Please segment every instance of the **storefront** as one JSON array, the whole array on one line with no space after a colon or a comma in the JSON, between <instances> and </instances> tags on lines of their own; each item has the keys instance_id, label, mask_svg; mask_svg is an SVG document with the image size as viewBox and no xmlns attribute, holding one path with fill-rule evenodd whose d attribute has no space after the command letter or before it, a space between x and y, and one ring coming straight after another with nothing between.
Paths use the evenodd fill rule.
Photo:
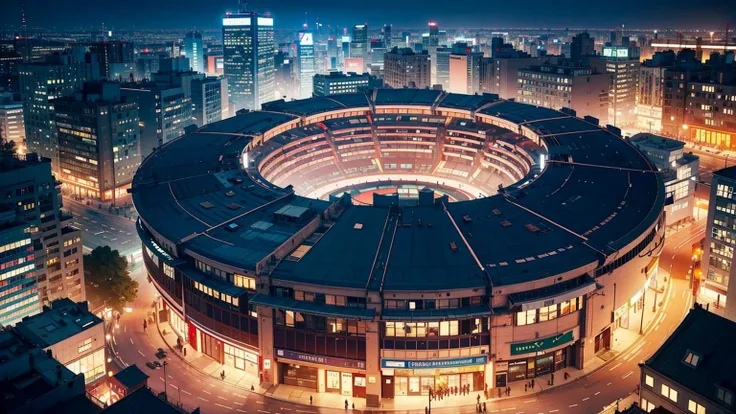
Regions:
<instances>
[{"instance_id":1,"label":"storefront","mask_svg":"<svg viewBox=\"0 0 736 414\"><path fill-rule=\"evenodd\" d=\"M246 372L253 375L258 375L258 355L227 343L224 343L224 364Z\"/></svg>"},{"instance_id":2,"label":"storefront","mask_svg":"<svg viewBox=\"0 0 736 414\"><path fill-rule=\"evenodd\" d=\"M284 384L307 388L319 392L326 392L349 396L364 398L366 394L365 362L363 361L332 357L321 356L286 350L277 349L276 354L279 365L280 382Z\"/></svg>"},{"instance_id":3,"label":"storefront","mask_svg":"<svg viewBox=\"0 0 736 414\"><path fill-rule=\"evenodd\" d=\"M498 388L506 387L508 382L526 380L549 374L562 369L573 363L578 343L574 341L574 334L572 330L565 333L533 341L514 343L510 344L510 355L521 357L506 361L496 361L494 368L495 377L494 386Z\"/></svg>"},{"instance_id":4,"label":"storefront","mask_svg":"<svg viewBox=\"0 0 736 414\"><path fill-rule=\"evenodd\" d=\"M382 366L383 380L382 393L384 398L391 398L402 396L428 395L431 389L440 390L469 387L471 391L483 391L484 384L485 367L488 361L487 356L483 356L438 360L402 360L382 359Z\"/></svg>"}]
</instances>

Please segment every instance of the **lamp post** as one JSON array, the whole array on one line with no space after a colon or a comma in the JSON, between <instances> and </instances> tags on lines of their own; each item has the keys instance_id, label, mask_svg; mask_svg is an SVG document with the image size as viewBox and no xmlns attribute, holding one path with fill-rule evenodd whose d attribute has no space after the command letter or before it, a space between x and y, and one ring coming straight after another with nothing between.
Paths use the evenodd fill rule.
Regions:
<instances>
[{"instance_id":1,"label":"lamp post","mask_svg":"<svg viewBox=\"0 0 736 414\"><path fill-rule=\"evenodd\" d=\"M164 395L167 402L168 402L167 385L167 381L166 366L168 365L167 361L164 361L163 365L164 373L164 378L165 386Z\"/></svg>"}]
</instances>

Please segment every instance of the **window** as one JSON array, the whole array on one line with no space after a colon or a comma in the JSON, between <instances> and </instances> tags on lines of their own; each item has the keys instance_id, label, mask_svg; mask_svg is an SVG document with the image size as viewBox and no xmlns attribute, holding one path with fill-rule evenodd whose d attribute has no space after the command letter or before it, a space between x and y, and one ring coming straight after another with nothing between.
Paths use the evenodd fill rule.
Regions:
<instances>
[{"instance_id":1,"label":"window","mask_svg":"<svg viewBox=\"0 0 736 414\"><path fill-rule=\"evenodd\" d=\"M650 412L654 410L656 407L656 405L643 398L641 400L641 408L645 410L646 412Z\"/></svg>"},{"instance_id":2,"label":"window","mask_svg":"<svg viewBox=\"0 0 736 414\"><path fill-rule=\"evenodd\" d=\"M164 274L170 278L173 279L175 278L174 273L174 269L173 267L169 265L164 263L163 266Z\"/></svg>"},{"instance_id":3,"label":"window","mask_svg":"<svg viewBox=\"0 0 736 414\"><path fill-rule=\"evenodd\" d=\"M517 314L517 325L520 326L536 323L536 309L519 312Z\"/></svg>"},{"instance_id":4,"label":"window","mask_svg":"<svg viewBox=\"0 0 736 414\"><path fill-rule=\"evenodd\" d=\"M662 395L674 402L678 402L677 401L678 392L674 389L664 384L662 384L661 389L661 395Z\"/></svg>"},{"instance_id":5,"label":"window","mask_svg":"<svg viewBox=\"0 0 736 414\"><path fill-rule=\"evenodd\" d=\"M78 344L78 353L82 353L88 351L92 346L92 338L89 338L84 341Z\"/></svg>"},{"instance_id":6,"label":"window","mask_svg":"<svg viewBox=\"0 0 736 414\"><path fill-rule=\"evenodd\" d=\"M717 399L721 401L730 406L733 404L733 392L730 391L720 387L718 387L717 390Z\"/></svg>"},{"instance_id":7,"label":"window","mask_svg":"<svg viewBox=\"0 0 736 414\"><path fill-rule=\"evenodd\" d=\"M645 384L650 387L654 387L654 379L653 377L649 375L645 375Z\"/></svg>"},{"instance_id":8,"label":"window","mask_svg":"<svg viewBox=\"0 0 736 414\"><path fill-rule=\"evenodd\" d=\"M700 356L688 350L684 359L683 362L687 365L693 368L696 368L699 362L700 358Z\"/></svg>"},{"instance_id":9,"label":"window","mask_svg":"<svg viewBox=\"0 0 736 414\"><path fill-rule=\"evenodd\" d=\"M234 283L236 286L245 288L251 290L256 290L256 282L254 278L248 277L242 275L234 274Z\"/></svg>"},{"instance_id":10,"label":"window","mask_svg":"<svg viewBox=\"0 0 736 414\"><path fill-rule=\"evenodd\" d=\"M706 410L705 407L692 400L689 400L688 406L688 410L690 413L701 414L706 414Z\"/></svg>"}]
</instances>

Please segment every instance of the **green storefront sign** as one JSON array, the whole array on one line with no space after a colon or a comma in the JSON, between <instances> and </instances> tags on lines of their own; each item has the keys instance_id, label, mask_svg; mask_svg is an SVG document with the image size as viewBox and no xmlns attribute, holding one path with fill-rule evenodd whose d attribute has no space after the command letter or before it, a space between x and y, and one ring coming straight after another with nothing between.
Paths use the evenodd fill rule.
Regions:
<instances>
[{"instance_id":1,"label":"green storefront sign","mask_svg":"<svg viewBox=\"0 0 736 414\"><path fill-rule=\"evenodd\" d=\"M559 334L555 336L527 342L513 343L511 345L511 355L517 355L538 352L553 348L571 341L574 339L572 330L563 334Z\"/></svg>"}]
</instances>

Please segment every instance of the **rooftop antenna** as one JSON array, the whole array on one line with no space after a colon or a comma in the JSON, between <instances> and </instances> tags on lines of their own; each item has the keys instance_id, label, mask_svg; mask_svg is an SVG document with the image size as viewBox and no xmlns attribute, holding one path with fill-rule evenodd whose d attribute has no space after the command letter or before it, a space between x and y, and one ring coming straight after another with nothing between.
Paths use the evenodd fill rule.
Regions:
<instances>
[{"instance_id":1,"label":"rooftop antenna","mask_svg":"<svg viewBox=\"0 0 736 414\"><path fill-rule=\"evenodd\" d=\"M25 1L21 0L22 34L24 39L25 47L24 60L29 62L30 58L30 45L28 37L27 22L25 14Z\"/></svg>"}]
</instances>

